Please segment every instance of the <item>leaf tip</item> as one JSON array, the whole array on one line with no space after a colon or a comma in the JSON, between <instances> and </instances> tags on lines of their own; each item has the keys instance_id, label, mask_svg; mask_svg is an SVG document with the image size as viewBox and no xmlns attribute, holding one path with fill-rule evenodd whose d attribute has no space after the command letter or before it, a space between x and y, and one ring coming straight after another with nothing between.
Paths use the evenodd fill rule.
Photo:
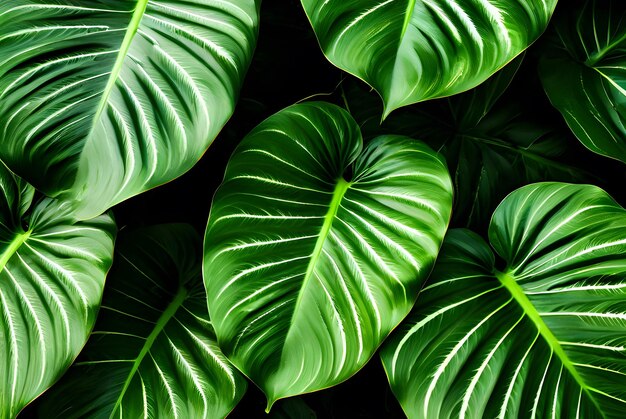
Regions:
<instances>
[{"instance_id":1,"label":"leaf tip","mask_svg":"<svg viewBox=\"0 0 626 419\"><path fill-rule=\"evenodd\" d=\"M267 405L265 411L266 414L269 414L272 407L276 400L277 399L269 398L267 400Z\"/></svg>"},{"instance_id":2,"label":"leaf tip","mask_svg":"<svg viewBox=\"0 0 626 419\"><path fill-rule=\"evenodd\" d=\"M391 107L386 104L385 104L383 112L381 116L380 123L381 126L382 124L392 111L396 109L392 107Z\"/></svg>"},{"instance_id":3,"label":"leaf tip","mask_svg":"<svg viewBox=\"0 0 626 419\"><path fill-rule=\"evenodd\" d=\"M395 110L403 106L403 104L402 103L398 103L394 101L390 98L389 100L383 100L383 112L381 117L380 124L382 124L389 115Z\"/></svg>"}]
</instances>

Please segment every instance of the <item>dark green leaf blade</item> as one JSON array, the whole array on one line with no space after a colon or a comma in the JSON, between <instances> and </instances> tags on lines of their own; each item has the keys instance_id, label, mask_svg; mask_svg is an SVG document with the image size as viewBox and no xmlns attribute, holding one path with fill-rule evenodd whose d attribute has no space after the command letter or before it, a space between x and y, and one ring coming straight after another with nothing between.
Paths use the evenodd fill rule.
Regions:
<instances>
[{"instance_id":1,"label":"dark green leaf blade","mask_svg":"<svg viewBox=\"0 0 626 419\"><path fill-rule=\"evenodd\" d=\"M206 150L231 115L256 42L259 2L255 0L228 0L211 3L198 0L74 1L68 4L51 1L10 0L0 3L0 157L14 171L51 197L62 196L76 202L80 218L87 219L130 197L171 180L191 168Z\"/></svg>"},{"instance_id":2,"label":"dark green leaf blade","mask_svg":"<svg viewBox=\"0 0 626 419\"><path fill-rule=\"evenodd\" d=\"M67 203L47 199L33 204L34 189L22 180L16 177L0 164L0 283L0 392L0 418L13 418L27 404L57 380L62 372L69 366L84 344L93 326L102 295L106 273L111 265L116 227L110 215L104 215L85 222L76 222Z\"/></svg>"},{"instance_id":3,"label":"dark green leaf blade","mask_svg":"<svg viewBox=\"0 0 626 419\"><path fill-rule=\"evenodd\" d=\"M246 381L229 363L218 348L206 307L206 300L200 274L201 244L197 233L189 225L173 224L144 228L121 236L116 251L116 262L109 276L100 314L94 332L77 361L59 383L45 397L40 410L46 417L78 418L83 417L131 417L213 418L226 416L234 407L246 390Z\"/></svg>"},{"instance_id":4,"label":"dark green leaf blade","mask_svg":"<svg viewBox=\"0 0 626 419\"><path fill-rule=\"evenodd\" d=\"M484 81L530 45L544 30L556 4L556 0L487 1L483 0L457 1L429 0L379 1L301 0L326 57L336 66L360 78L377 90L382 97L385 105L384 116L399 107L434 98L449 96L471 89Z\"/></svg>"},{"instance_id":5,"label":"dark green leaf blade","mask_svg":"<svg viewBox=\"0 0 626 419\"><path fill-rule=\"evenodd\" d=\"M276 399L321 389L346 380L364 365L387 335L409 311L420 286L430 270L449 220L452 194L450 180L443 161L422 143L400 136L381 136L363 148L358 126L346 112L331 104L305 103L287 108L263 122L245 138L230 160L224 182L215 195L205 238L204 275L210 311L221 346L228 358L266 393L269 407Z\"/></svg>"},{"instance_id":6,"label":"dark green leaf blade","mask_svg":"<svg viewBox=\"0 0 626 419\"><path fill-rule=\"evenodd\" d=\"M626 162L626 108L624 104L626 100L626 13L621 2L608 0L604 1L589 1L582 6L573 5L563 9L563 13L556 21L548 42L544 49L539 69L543 84L550 101L558 109L573 132L585 147L596 153Z\"/></svg>"},{"instance_id":7,"label":"dark green leaf blade","mask_svg":"<svg viewBox=\"0 0 626 419\"><path fill-rule=\"evenodd\" d=\"M371 137L384 133L404 135L421 140L445 156L455 184L455 198L452 224L482 231L486 229L495 208L508 193L525 184L542 181L588 182L597 179L583 168L585 149L577 143L565 125L553 120L559 113L547 114L542 106L551 107L546 99L541 103L532 97L543 94L539 81L527 75L534 70L534 61L523 62L519 57L478 87L462 94L410 106L397 111L380 124L381 110L372 94L368 94L356 84L348 84L346 99L351 112L360 123L364 136Z\"/></svg>"},{"instance_id":8,"label":"dark green leaf blade","mask_svg":"<svg viewBox=\"0 0 626 419\"><path fill-rule=\"evenodd\" d=\"M493 246L507 264L502 272L494 268L494 254L480 237L466 230L452 230L444 243L440 258L409 319L386 344L381 354L392 387L409 417L516 417L529 414L533 417L622 417L626 403L626 304L626 212L603 191L593 186L552 183L539 183L520 188L505 199L495 212L489 234Z\"/></svg>"}]
</instances>

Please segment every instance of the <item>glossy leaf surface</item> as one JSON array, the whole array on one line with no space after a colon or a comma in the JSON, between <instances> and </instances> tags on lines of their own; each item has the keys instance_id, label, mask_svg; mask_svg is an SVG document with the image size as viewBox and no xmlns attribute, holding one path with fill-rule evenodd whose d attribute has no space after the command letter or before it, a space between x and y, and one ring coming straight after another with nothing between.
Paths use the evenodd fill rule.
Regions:
<instances>
[{"instance_id":1,"label":"glossy leaf surface","mask_svg":"<svg viewBox=\"0 0 626 419\"><path fill-rule=\"evenodd\" d=\"M34 204L34 189L13 175L0 163L0 287L0 418L13 418L28 403L52 384L71 363L85 343L93 326L102 295L105 277L112 262L115 225L110 216L104 215L86 222L75 222L67 204L47 199Z\"/></svg>"},{"instance_id":2,"label":"glossy leaf surface","mask_svg":"<svg viewBox=\"0 0 626 419\"><path fill-rule=\"evenodd\" d=\"M540 72L545 89L553 105L559 110L574 133L585 146L594 152L626 162L626 12L621 1L603 0L605 1L586 1L582 7L574 5L564 10L556 21L543 55L540 67Z\"/></svg>"},{"instance_id":3,"label":"glossy leaf surface","mask_svg":"<svg viewBox=\"0 0 626 419\"><path fill-rule=\"evenodd\" d=\"M50 392L39 410L44 417L81 418L88 417L169 418L210 418L225 417L233 408L246 390L246 380L228 362L217 346L214 332L208 317L205 295L201 278L201 241L189 225L173 224L144 228L121 236L116 251L116 261L108 279L102 306L94 332L77 361L59 383Z\"/></svg>"},{"instance_id":4,"label":"glossy leaf surface","mask_svg":"<svg viewBox=\"0 0 626 419\"><path fill-rule=\"evenodd\" d=\"M626 402L626 212L602 190L594 186L556 183L538 183L520 188L505 199L495 212L489 231L490 244L506 265L501 272L489 245L477 235L467 230L450 230L432 276L420 294L415 309L382 350L381 356L393 390L409 416L423 418L464 417L545 417L622 418Z\"/></svg>"},{"instance_id":5,"label":"glossy leaf surface","mask_svg":"<svg viewBox=\"0 0 626 419\"><path fill-rule=\"evenodd\" d=\"M333 64L365 81L377 90L385 103L385 115L399 107L429 99L453 95L472 88L481 83L530 45L544 30L556 4L556 0L457 0L453 1L435 0L379 0L374 2L367 0L301 0L326 56Z\"/></svg>"},{"instance_id":6,"label":"glossy leaf surface","mask_svg":"<svg viewBox=\"0 0 626 419\"><path fill-rule=\"evenodd\" d=\"M230 160L223 183L215 195L205 239L204 274L209 308L221 347L232 362L257 384L268 397L268 408L279 398L322 389L346 380L364 365L385 337L408 313L423 281L430 271L449 221L451 206L451 182L443 161L423 143L399 136L380 136L364 147L357 124L344 110L333 105L313 102L289 107L265 120L245 138Z\"/></svg>"},{"instance_id":7,"label":"glossy leaf surface","mask_svg":"<svg viewBox=\"0 0 626 419\"><path fill-rule=\"evenodd\" d=\"M182 1L177 0L93 1L82 0L73 2L8 0L0 3L0 158L14 171L50 196L60 196L75 201L81 218L91 218L120 201L171 180L185 172L200 158L232 113L241 83L248 66L256 40L259 4L256 0Z\"/></svg>"}]
</instances>

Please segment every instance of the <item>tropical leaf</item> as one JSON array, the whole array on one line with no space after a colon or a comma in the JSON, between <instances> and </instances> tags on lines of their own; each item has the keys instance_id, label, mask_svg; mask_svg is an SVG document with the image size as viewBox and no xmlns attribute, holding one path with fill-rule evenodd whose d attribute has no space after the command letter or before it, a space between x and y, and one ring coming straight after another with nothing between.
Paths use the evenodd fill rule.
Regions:
<instances>
[{"instance_id":1,"label":"tropical leaf","mask_svg":"<svg viewBox=\"0 0 626 419\"><path fill-rule=\"evenodd\" d=\"M384 102L384 117L396 108L429 99L453 95L472 88L481 83L530 45L543 32L556 5L556 0L520 0L512 2L507 0L381 0L374 2L367 0L344 1L340 0L301 0L326 57L336 66L362 79L378 91Z\"/></svg>"},{"instance_id":2,"label":"tropical leaf","mask_svg":"<svg viewBox=\"0 0 626 419\"><path fill-rule=\"evenodd\" d=\"M221 347L230 360L264 391L268 399L268 411L274 401L280 398L325 388L346 380L364 365L385 337L406 315L413 304L420 286L430 271L449 221L451 206L451 183L444 162L423 143L399 136L377 137L363 149L361 135L355 122L345 111L333 105L321 103L304 103L287 108L264 121L244 139L230 160L223 183L215 194L205 238L204 275L210 312Z\"/></svg>"},{"instance_id":3,"label":"tropical leaf","mask_svg":"<svg viewBox=\"0 0 626 419\"><path fill-rule=\"evenodd\" d=\"M498 269L493 252L482 238L467 230L451 230L447 236L435 269L409 318L385 345L381 356L393 390L409 417L425 418L466 417L544 417L621 418L626 405L626 211L600 189L593 186L556 183L541 183L523 187L509 195L495 211L489 231L491 245L504 262L503 270Z\"/></svg>"},{"instance_id":4,"label":"tropical leaf","mask_svg":"<svg viewBox=\"0 0 626 419\"><path fill-rule=\"evenodd\" d=\"M492 213L503 198L517 188L529 183L541 181L562 181L579 182L589 180L592 176L577 164L586 150L577 144L564 124L555 124L552 114L547 116L535 99L530 104L520 99L520 94L535 92L534 85L524 76L532 62L524 63L519 76L514 79L523 61L519 57L476 88L459 95L410 106L399 110L380 123L380 106L376 106L376 99L353 84L348 84L345 94L350 111L360 123L363 135L372 136L388 133L403 135L422 140L445 156L455 184L455 198L452 222L458 226L474 228L481 232L487 227ZM537 94L542 96L541 85L537 82Z\"/></svg>"},{"instance_id":5,"label":"tropical leaf","mask_svg":"<svg viewBox=\"0 0 626 419\"><path fill-rule=\"evenodd\" d=\"M563 9L563 13L556 21L547 45L545 48L539 68L545 90L553 105L561 112L567 123L579 140L591 151L626 162L626 12L622 2L609 0L595 1L587 0L582 7L571 5Z\"/></svg>"},{"instance_id":6,"label":"tropical leaf","mask_svg":"<svg viewBox=\"0 0 626 419\"><path fill-rule=\"evenodd\" d=\"M71 2L11 0L0 3L0 157L13 171L50 196L61 196L76 203L81 218L90 218L121 201L179 176L196 163L230 116L256 41L259 2L254 0L182 1L173 0L99 1L76 0Z\"/></svg>"},{"instance_id":7,"label":"tropical leaf","mask_svg":"<svg viewBox=\"0 0 626 419\"><path fill-rule=\"evenodd\" d=\"M34 204L34 189L0 165L0 298L0 418L14 418L22 408L52 384L71 363L84 345L93 326L102 295L105 276L112 262L115 225L110 216L104 215L85 222L76 222L72 216L67 203L46 199Z\"/></svg>"},{"instance_id":8,"label":"tropical leaf","mask_svg":"<svg viewBox=\"0 0 626 419\"><path fill-rule=\"evenodd\" d=\"M40 408L43 417L84 418L126 417L133 418L210 418L225 417L233 408L245 392L246 382L243 376L231 366L218 348L206 307L206 299L201 278L201 242L195 231L188 225L172 224L144 228L121 236L116 251L116 261L108 278L102 306L94 332L77 361L63 378L46 396Z\"/></svg>"}]
</instances>

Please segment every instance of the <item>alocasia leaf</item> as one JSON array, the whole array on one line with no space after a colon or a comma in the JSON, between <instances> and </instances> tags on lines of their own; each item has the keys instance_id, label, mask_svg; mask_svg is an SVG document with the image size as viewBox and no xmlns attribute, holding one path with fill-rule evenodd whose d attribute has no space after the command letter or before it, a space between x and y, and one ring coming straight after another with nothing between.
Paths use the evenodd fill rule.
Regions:
<instances>
[{"instance_id":1,"label":"alocasia leaf","mask_svg":"<svg viewBox=\"0 0 626 419\"><path fill-rule=\"evenodd\" d=\"M429 99L453 95L477 86L506 64L531 44L543 32L556 5L556 0L375 0L301 0L326 57L336 66L362 79L378 91L384 102L384 116L399 107Z\"/></svg>"},{"instance_id":2,"label":"alocasia leaf","mask_svg":"<svg viewBox=\"0 0 626 419\"><path fill-rule=\"evenodd\" d=\"M574 133L585 146L594 152L626 162L626 12L621 1L607 0L598 1L588 0L581 6L576 4L568 5L557 18L544 51L539 68L545 90L553 105L559 110Z\"/></svg>"},{"instance_id":3,"label":"alocasia leaf","mask_svg":"<svg viewBox=\"0 0 626 419\"><path fill-rule=\"evenodd\" d=\"M246 382L243 376L230 365L218 347L208 314L201 274L201 240L189 225L173 224L149 227L121 235L116 250L116 261L109 275L100 313L94 332L77 361L59 383L47 394L40 408L42 417L59 418L211 418L226 417L245 392Z\"/></svg>"},{"instance_id":4,"label":"alocasia leaf","mask_svg":"<svg viewBox=\"0 0 626 419\"><path fill-rule=\"evenodd\" d=\"M346 380L365 364L388 334L408 313L435 259L450 218L452 191L451 181L443 160L421 142L398 136L380 136L363 147L358 126L348 113L334 105L313 102L291 106L266 119L244 139L231 158L222 184L215 195L205 237L204 273L209 309L221 347L230 360L264 391L268 399L268 410L276 399L325 388Z\"/></svg>"},{"instance_id":5,"label":"alocasia leaf","mask_svg":"<svg viewBox=\"0 0 626 419\"><path fill-rule=\"evenodd\" d=\"M67 203L46 198L34 203L34 189L22 180L16 177L0 163L0 418L14 418L22 408L52 384L71 363L84 345L93 326L102 295L106 273L111 265L116 228L111 216L103 215L86 222L76 222Z\"/></svg>"},{"instance_id":6,"label":"alocasia leaf","mask_svg":"<svg viewBox=\"0 0 626 419\"><path fill-rule=\"evenodd\" d=\"M75 203L79 217L86 219L99 214L116 203L175 178L189 169L200 158L232 113L241 83L250 61L257 35L259 0L184 1L174 0L50 1L8 0L0 2L0 158L13 171L50 196L60 196Z\"/></svg>"},{"instance_id":7,"label":"alocasia leaf","mask_svg":"<svg viewBox=\"0 0 626 419\"><path fill-rule=\"evenodd\" d=\"M602 190L594 186L557 183L539 183L520 188L505 198L494 214L489 231L490 243L502 262L497 262L494 253L482 238L468 230L450 230L433 273L418 299L415 309L383 348L381 356L393 390L408 416L417 418L488 417L510 418L525 417L621 418L626 405L626 211Z\"/></svg>"}]
</instances>

